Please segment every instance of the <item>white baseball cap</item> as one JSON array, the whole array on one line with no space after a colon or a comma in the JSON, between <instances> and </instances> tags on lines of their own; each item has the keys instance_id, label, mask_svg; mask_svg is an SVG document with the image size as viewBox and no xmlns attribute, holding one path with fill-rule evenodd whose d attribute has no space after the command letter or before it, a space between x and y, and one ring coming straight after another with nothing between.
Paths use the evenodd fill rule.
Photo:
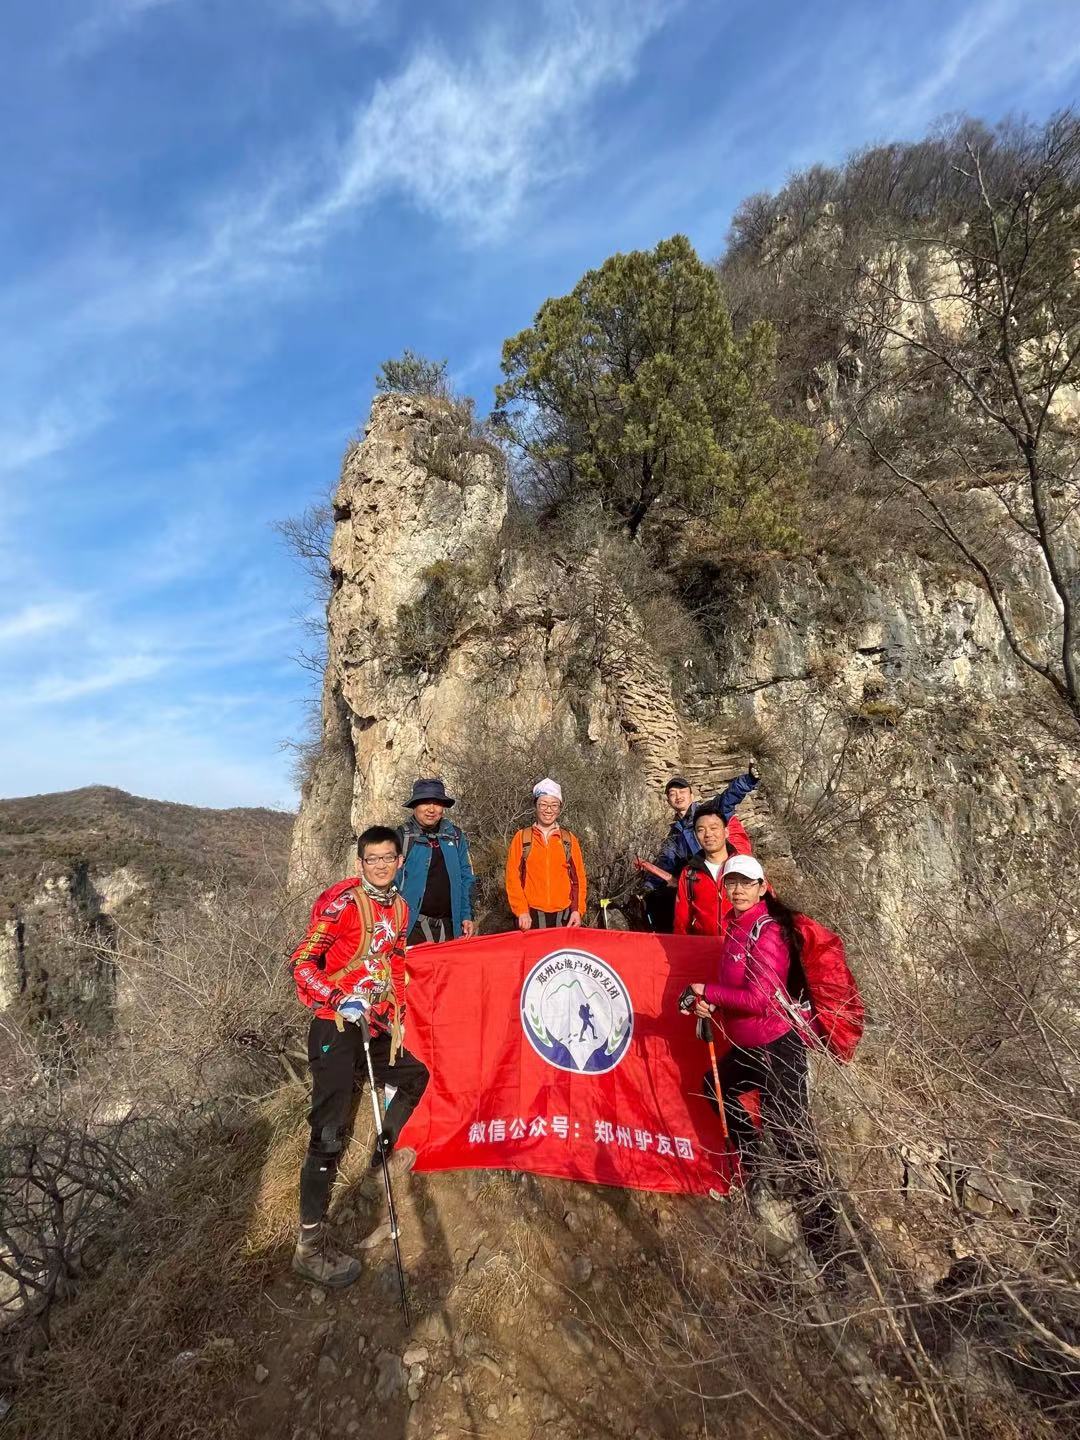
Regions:
<instances>
[{"instance_id":1,"label":"white baseball cap","mask_svg":"<svg viewBox=\"0 0 1080 1440\"><path fill-rule=\"evenodd\" d=\"M737 854L728 859L724 865L723 874L724 879L731 874L737 874L758 881L765 881L765 873L759 861L751 855Z\"/></svg>"}]
</instances>

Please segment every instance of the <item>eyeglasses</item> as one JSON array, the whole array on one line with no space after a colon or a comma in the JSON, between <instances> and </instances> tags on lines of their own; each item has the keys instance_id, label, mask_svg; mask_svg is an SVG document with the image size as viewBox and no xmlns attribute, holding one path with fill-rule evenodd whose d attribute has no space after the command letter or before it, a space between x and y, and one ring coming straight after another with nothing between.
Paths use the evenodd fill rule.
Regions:
<instances>
[{"instance_id":1,"label":"eyeglasses","mask_svg":"<svg viewBox=\"0 0 1080 1440\"><path fill-rule=\"evenodd\" d=\"M737 888L754 887L764 883L757 879L736 874L732 874L724 877L724 884L730 888Z\"/></svg>"},{"instance_id":2,"label":"eyeglasses","mask_svg":"<svg viewBox=\"0 0 1080 1440\"><path fill-rule=\"evenodd\" d=\"M375 854L362 857L361 862L364 866L396 865L397 861L399 857L397 852L390 854Z\"/></svg>"}]
</instances>

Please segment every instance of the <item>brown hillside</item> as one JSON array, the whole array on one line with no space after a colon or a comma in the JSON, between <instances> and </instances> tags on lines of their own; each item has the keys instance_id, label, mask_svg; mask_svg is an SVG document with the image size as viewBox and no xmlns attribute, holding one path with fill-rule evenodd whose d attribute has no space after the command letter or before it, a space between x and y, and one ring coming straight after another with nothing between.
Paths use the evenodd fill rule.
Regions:
<instances>
[{"instance_id":1,"label":"brown hillside","mask_svg":"<svg viewBox=\"0 0 1080 1440\"><path fill-rule=\"evenodd\" d=\"M285 864L294 817L291 813L261 808L213 809L136 797L114 787L92 786L71 791L0 800L0 899L5 907L24 902L46 863L65 869L85 865L94 873L127 867L141 877L158 898L167 898L190 885L221 875L239 880L258 872L280 874Z\"/></svg>"}]
</instances>

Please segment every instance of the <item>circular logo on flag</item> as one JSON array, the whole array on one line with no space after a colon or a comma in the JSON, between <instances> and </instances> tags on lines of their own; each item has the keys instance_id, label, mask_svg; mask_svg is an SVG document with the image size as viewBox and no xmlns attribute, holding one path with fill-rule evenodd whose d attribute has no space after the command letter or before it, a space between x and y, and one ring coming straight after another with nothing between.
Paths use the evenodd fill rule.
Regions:
<instances>
[{"instance_id":1,"label":"circular logo on flag","mask_svg":"<svg viewBox=\"0 0 1080 1440\"><path fill-rule=\"evenodd\" d=\"M552 1066L575 1073L596 1074L612 1070L624 1057L633 1029L633 1012L629 993L620 976L609 964L593 954L581 950L560 949L545 956L532 969L523 985L520 1004L522 1027L534 1050Z\"/></svg>"}]
</instances>

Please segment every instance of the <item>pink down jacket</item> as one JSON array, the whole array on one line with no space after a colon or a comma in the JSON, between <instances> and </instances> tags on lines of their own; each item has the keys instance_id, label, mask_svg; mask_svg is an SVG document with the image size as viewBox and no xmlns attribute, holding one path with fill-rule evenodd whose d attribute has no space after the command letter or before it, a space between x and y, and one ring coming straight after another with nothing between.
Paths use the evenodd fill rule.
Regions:
<instances>
[{"instance_id":1,"label":"pink down jacket","mask_svg":"<svg viewBox=\"0 0 1080 1440\"><path fill-rule=\"evenodd\" d=\"M774 999L777 988L785 991L790 961L789 951L780 926L770 919L763 900L738 918L731 916L722 940L717 979L705 985L704 998L718 1008L725 1032L733 1044L743 1048L765 1045L777 1039L792 1028L792 1022ZM747 939L754 925L764 917L766 921L748 953Z\"/></svg>"}]
</instances>

